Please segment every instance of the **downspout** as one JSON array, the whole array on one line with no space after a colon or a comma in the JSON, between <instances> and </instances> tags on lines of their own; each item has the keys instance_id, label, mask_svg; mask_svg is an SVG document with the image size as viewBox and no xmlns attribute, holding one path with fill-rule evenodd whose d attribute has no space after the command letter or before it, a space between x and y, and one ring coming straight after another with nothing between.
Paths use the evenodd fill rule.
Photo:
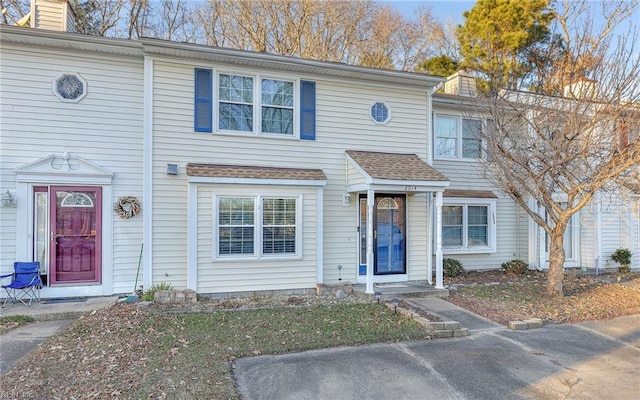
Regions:
<instances>
[{"instance_id":1,"label":"downspout","mask_svg":"<svg viewBox=\"0 0 640 400\"><path fill-rule=\"evenodd\" d=\"M145 56L144 61L144 89L143 150L143 197L144 201L143 224L143 234L144 252L143 283L144 290L149 290L153 283L152 272L152 266L153 260L152 256L154 247L152 238L153 204L152 198L153 184L152 180L153 164L153 86L154 64L152 59Z\"/></svg>"},{"instance_id":2,"label":"downspout","mask_svg":"<svg viewBox=\"0 0 640 400\"><path fill-rule=\"evenodd\" d=\"M433 112L432 97L436 92L442 88L444 83L440 82L429 91L428 90L427 107L427 120L428 124L427 131L427 164L433 166Z\"/></svg>"}]
</instances>

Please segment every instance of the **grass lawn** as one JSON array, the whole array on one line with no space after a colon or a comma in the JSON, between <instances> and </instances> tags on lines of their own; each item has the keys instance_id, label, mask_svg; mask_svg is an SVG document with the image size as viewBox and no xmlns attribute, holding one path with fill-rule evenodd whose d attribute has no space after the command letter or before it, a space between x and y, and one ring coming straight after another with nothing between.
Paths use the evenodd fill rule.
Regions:
<instances>
[{"instance_id":1,"label":"grass lawn","mask_svg":"<svg viewBox=\"0 0 640 400\"><path fill-rule=\"evenodd\" d=\"M395 314L381 304L340 304L305 307L277 307L238 311L222 311L203 313L170 313L152 308L146 312L133 305L120 304L81 319L29 355L19 366L3 377L3 390L10 391L20 388L38 398L105 398L134 399L146 398L173 399L233 399L237 397L230 371L236 358L266 354L278 354L315 349L430 338L430 333L417 323Z\"/></svg>"},{"instance_id":2,"label":"grass lawn","mask_svg":"<svg viewBox=\"0 0 640 400\"><path fill-rule=\"evenodd\" d=\"M12 316L6 316L0 317L0 335L8 331L24 325L36 321L33 317L21 315L14 315Z\"/></svg>"}]
</instances>

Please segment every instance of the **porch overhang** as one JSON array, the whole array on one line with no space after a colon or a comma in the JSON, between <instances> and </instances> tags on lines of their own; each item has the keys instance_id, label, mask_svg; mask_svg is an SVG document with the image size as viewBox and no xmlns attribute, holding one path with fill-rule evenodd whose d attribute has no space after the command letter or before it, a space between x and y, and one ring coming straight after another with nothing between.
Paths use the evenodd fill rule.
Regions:
<instances>
[{"instance_id":1,"label":"porch overhang","mask_svg":"<svg viewBox=\"0 0 640 400\"><path fill-rule=\"evenodd\" d=\"M347 150L346 155L346 192L363 192L367 190L408 193L442 192L448 187L450 183L447 177L425 162L415 154L388 153Z\"/></svg>"}]
</instances>

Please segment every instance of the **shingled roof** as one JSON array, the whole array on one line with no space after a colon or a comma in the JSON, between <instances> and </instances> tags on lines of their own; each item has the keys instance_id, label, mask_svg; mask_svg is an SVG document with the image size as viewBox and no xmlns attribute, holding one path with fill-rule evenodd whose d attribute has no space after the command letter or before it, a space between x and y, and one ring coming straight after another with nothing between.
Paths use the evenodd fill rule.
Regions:
<instances>
[{"instance_id":1,"label":"shingled roof","mask_svg":"<svg viewBox=\"0 0 640 400\"><path fill-rule=\"evenodd\" d=\"M443 195L444 197L453 198L491 198L496 199L497 197L494 192L490 191L480 190L467 190L449 189L445 189Z\"/></svg>"},{"instance_id":2,"label":"shingled roof","mask_svg":"<svg viewBox=\"0 0 640 400\"><path fill-rule=\"evenodd\" d=\"M347 150L347 155L367 173L371 178L404 181L448 181L447 177L429 165L415 154L406 154L373 152Z\"/></svg>"},{"instance_id":3,"label":"shingled roof","mask_svg":"<svg viewBox=\"0 0 640 400\"><path fill-rule=\"evenodd\" d=\"M325 180L327 179L323 171L318 169L284 168L247 166L212 164L189 163L187 166L187 175L197 177L211 177L234 178L282 180Z\"/></svg>"}]
</instances>

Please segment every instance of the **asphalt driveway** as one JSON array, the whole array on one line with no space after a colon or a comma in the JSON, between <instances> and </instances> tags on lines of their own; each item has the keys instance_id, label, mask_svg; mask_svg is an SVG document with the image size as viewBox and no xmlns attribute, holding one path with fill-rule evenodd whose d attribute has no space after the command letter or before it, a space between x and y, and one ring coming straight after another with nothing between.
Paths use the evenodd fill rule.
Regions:
<instances>
[{"instance_id":1,"label":"asphalt driveway","mask_svg":"<svg viewBox=\"0 0 640 400\"><path fill-rule=\"evenodd\" d=\"M469 337L322 350L278 356L264 356L241 359L236 362L234 372L239 392L244 400L275 399L315 399L319 400L356 399L479 399L638 399L640 392L640 314L612 320L577 324L548 325L540 329L521 331L502 329L476 330Z\"/></svg>"}]
</instances>

